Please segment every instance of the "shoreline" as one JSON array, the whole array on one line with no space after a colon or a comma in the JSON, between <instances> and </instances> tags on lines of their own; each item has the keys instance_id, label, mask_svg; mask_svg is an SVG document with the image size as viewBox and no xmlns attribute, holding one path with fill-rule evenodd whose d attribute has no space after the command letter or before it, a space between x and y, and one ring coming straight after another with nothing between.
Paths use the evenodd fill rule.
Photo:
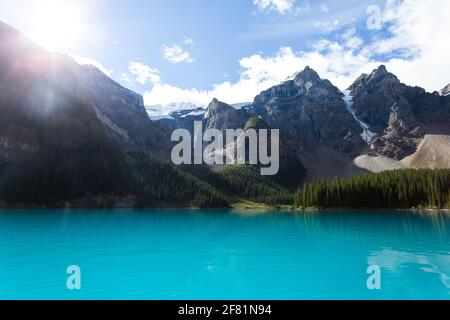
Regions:
<instances>
[{"instance_id":1,"label":"shoreline","mask_svg":"<svg viewBox=\"0 0 450 320\"><path fill-rule=\"evenodd\" d=\"M336 211L341 212L348 211L346 212L364 211L368 212L373 211L391 211L404 212L433 213L443 212L450 213L450 208L380 208L317 208L313 207L309 208L298 208L291 206L272 206L246 201L244 202L234 203L227 207L213 207L177 206L165 205L161 206L149 207L123 206L62 206L56 205L52 206L38 205L34 204L30 205L17 204L13 205L7 205L4 203L0 203L0 211L13 210L11 211L34 210L71 210L75 211L80 210L112 210L171 210L218 210L241 211L280 211L296 213L308 212L331 212Z\"/></svg>"}]
</instances>

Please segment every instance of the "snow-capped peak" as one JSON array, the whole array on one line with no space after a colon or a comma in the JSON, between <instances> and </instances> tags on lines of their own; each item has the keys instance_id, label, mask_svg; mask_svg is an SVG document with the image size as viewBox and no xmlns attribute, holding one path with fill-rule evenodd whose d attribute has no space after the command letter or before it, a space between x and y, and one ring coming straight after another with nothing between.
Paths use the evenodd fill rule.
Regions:
<instances>
[{"instance_id":1,"label":"snow-capped peak","mask_svg":"<svg viewBox=\"0 0 450 320\"><path fill-rule=\"evenodd\" d=\"M187 102L173 102L175 103L152 105L150 106L146 106L147 113L152 120L170 119L174 118L170 115L173 113L192 110L193 111L202 108L202 106L198 106L194 104Z\"/></svg>"}]
</instances>

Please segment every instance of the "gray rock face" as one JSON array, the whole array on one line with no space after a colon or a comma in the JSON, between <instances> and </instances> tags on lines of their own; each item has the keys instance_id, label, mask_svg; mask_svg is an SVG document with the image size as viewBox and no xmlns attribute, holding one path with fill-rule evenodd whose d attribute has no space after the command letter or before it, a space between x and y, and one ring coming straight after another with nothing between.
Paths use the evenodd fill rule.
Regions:
<instances>
[{"instance_id":1,"label":"gray rock face","mask_svg":"<svg viewBox=\"0 0 450 320\"><path fill-rule=\"evenodd\" d=\"M353 100L353 108L357 117L369 125L371 130L379 134L372 146L376 154L390 157L396 159L401 159L414 153L421 140L427 132L425 128L430 128L437 124L448 124L450 119L449 98L443 97L436 93L427 93L424 89L417 87L410 87L404 84L394 75L388 72L385 66L381 66L369 75L363 74L348 88Z\"/></svg>"},{"instance_id":2,"label":"gray rock face","mask_svg":"<svg viewBox=\"0 0 450 320\"><path fill-rule=\"evenodd\" d=\"M134 92L123 87L119 84L111 79L96 68L92 66L79 66L77 65L73 67L81 80L85 91L89 95L89 99L96 111L98 117L111 132L119 141L125 150L130 151L142 151L152 153L157 153L164 152L161 147L163 146L163 139L159 129L150 119L147 114L142 96Z\"/></svg>"},{"instance_id":3,"label":"gray rock face","mask_svg":"<svg viewBox=\"0 0 450 320\"><path fill-rule=\"evenodd\" d=\"M395 75L388 72L384 66L381 66L369 75L365 74L361 75L348 89L353 99L353 107L356 116L364 122L373 127L379 127L386 128L389 121L392 107L396 104L399 106L407 106L408 102L404 98L404 93L402 85Z\"/></svg>"},{"instance_id":4,"label":"gray rock face","mask_svg":"<svg viewBox=\"0 0 450 320\"><path fill-rule=\"evenodd\" d=\"M444 96L450 95L450 84L447 85L447 86L443 88L440 92L441 95Z\"/></svg>"},{"instance_id":5,"label":"gray rock face","mask_svg":"<svg viewBox=\"0 0 450 320\"><path fill-rule=\"evenodd\" d=\"M255 98L253 106L256 113L260 116L273 128L279 128L285 140L293 150L300 150L309 146L326 146L341 152L350 153L355 152L363 148L364 143L360 136L362 130L352 115L348 112L341 92L327 80L322 80L315 71L308 67L303 71L297 74L293 80L289 80L277 86L271 88L263 92Z\"/></svg>"},{"instance_id":6,"label":"gray rock face","mask_svg":"<svg viewBox=\"0 0 450 320\"><path fill-rule=\"evenodd\" d=\"M246 122L249 118L249 114L244 110L237 110L231 106L225 103L221 102L216 99L214 99L209 105L206 112L205 128L208 129L212 128L217 129L223 131L227 129L240 129L244 127Z\"/></svg>"}]
</instances>

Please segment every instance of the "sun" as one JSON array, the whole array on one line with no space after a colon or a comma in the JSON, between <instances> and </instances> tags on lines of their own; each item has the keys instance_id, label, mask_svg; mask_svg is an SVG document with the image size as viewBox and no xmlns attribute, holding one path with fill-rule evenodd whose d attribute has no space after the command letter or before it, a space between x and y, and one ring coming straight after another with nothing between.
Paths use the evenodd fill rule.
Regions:
<instances>
[{"instance_id":1,"label":"sun","mask_svg":"<svg viewBox=\"0 0 450 320\"><path fill-rule=\"evenodd\" d=\"M30 38L48 50L53 51L64 51L67 47L75 45L80 39L83 27L82 18L80 8L75 5L68 4L66 0L44 0L39 2L33 12L30 20L32 29L31 33L29 34Z\"/></svg>"}]
</instances>

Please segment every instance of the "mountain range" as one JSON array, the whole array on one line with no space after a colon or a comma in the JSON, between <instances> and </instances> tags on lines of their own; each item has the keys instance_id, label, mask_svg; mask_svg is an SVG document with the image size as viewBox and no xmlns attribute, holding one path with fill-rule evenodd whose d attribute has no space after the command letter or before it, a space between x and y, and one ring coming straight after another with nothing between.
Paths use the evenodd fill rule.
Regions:
<instances>
[{"instance_id":1,"label":"mountain range","mask_svg":"<svg viewBox=\"0 0 450 320\"><path fill-rule=\"evenodd\" d=\"M241 199L274 203L309 180L351 176L368 172L414 167L448 168L450 156L450 104L449 85L440 92L428 93L423 88L407 86L382 65L371 73L362 75L343 93L328 80L323 79L312 69L307 67L284 82L258 94L252 103L235 106L214 99L206 108L184 103L179 109L175 104L163 117L148 116L163 106L144 106L143 97L123 87L93 66L81 66L69 57L45 51L10 26L0 23L0 204L5 207L17 206L223 206ZM222 130L231 129L268 128L281 129L281 169L279 175L271 178L259 177L250 166L174 166L170 163L171 131L182 127L192 132L194 121L203 121L204 127Z\"/></svg>"},{"instance_id":2,"label":"mountain range","mask_svg":"<svg viewBox=\"0 0 450 320\"><path fill-rule=\"evenodd\" d=\"M423 88L406 86L384 66L380 66L370 74L362 74L346 91L342 92L327 80L322 79L315 71L308 67L297 73L288 80L261 93L255 97L254 102L238 110L227 104L214 99L208 107L204 115L189 116L189 112L181 118L175 112L173 118L157 121L164 128L171 130L178 128L192 129L194 121L202 120L207 128L226 129L244 128L246 122L253 117L261 118L270 128L279 128L288 149L297 155L307 168L309 179L343 177L368 171L377 171L406 167L401 161L421 150L418 145L425 143L437 145L433 150L436 159L449 158L448 147L440 138L450 135L450 96L439 92L427 93ZM446 167L447 160L430 162L431 167ZM432 143L439 139L440 144Z\"/></svg>"}]
</instances>

